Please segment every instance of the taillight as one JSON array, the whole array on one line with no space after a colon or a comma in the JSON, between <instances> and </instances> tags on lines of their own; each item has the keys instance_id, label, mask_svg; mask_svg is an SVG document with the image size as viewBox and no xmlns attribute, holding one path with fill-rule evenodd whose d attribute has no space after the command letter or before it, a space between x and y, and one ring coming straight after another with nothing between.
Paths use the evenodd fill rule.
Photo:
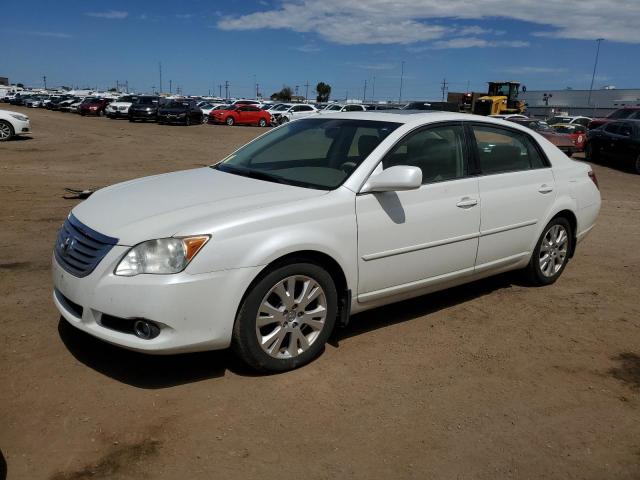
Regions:
<instances>
[{"instance_id":1,"label":"taillight","mask_svg":"<svg viewBox=\"0 0 640 480\"><path fill-rule=\"evenodd\" d=\"M593 182L598 189L599 191L599 186L597 178L595 172L591 171L589 171L588 174L589 177Z\"/></svg>"}]
</instances>

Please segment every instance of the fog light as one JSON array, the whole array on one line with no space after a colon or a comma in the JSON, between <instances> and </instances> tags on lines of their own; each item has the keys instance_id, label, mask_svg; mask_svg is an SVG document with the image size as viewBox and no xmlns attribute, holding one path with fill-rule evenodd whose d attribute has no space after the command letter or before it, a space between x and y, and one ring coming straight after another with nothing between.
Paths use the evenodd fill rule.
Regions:
<instances>
[{"instance_id":1,"label":"fog light","mask_svg":"<svg viewBox=\"0 0 640 480\"><path fill-rule=\"evenodd\" d=\"M160 328L155 324L147 320L136 320L134 324L134 332L136 336L142 339L149 340L154 338L158 336L160 332Z\"/></svg>"}]
</instances>

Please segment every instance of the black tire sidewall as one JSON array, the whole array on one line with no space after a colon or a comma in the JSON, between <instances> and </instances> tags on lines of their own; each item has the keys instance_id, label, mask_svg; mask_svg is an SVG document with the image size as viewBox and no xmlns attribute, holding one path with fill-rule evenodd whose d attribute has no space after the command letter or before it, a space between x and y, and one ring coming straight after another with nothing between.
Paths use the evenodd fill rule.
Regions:
<instances>
[{"instance_id":1,"label":"black tire sidewall","mask_svg":"<svg viewBox=\"0 0 640 480\"><path fill-rule=\"evenodd\" d=\"M272 270L259 277L250 288L245 296L237 315L234 326L232 346L241 359L251 367L259 371L268 372L281 372L291 370L307 364L319 355L323 350L325 344L332 332L337 318L338 296L334 281L329 273L321 267L312 263L291 263ZM291 359L275 359L262 350L256 336L255 325L258 309L265 295L276 283L291 275L304 275L312 278L319 283L324 290L327 302L327 314L323 331L307 351Z\"/></svg>"},{"instance_id":2,"label":"black tire sidewall","mask_svg":"<svg viewBox=\"0 0 640 480\"><path fill-rule=\"evenodd\" d=\"M227 117L227 119L225 119L225 123L229 126L233 126L235 122L233 119L233 117Z\"/></svg>"},{"instance_id":3,"label":"black tire sidewall","mask_svg":"<svg viewBox=\"0 0 640 480\"><path fill-rule=\"evenodd\" d=\"M572 251L574 239L571 226L567 219L563 217L557 217L553 219L545 226L533 252L529 265L527 269L529 274L530 280L536 285L543 286L555 283L561 275L568 264L570 253ZM563 264L559 271L550 277L545 276L540 269L539 260L540 251L543 239L548 230L555 225L561 225L566 229L568 236L567 255Z\"/></svg>"},{"instance_id":4,"label":"black tire sidewall","mask_svg":"<svg viewBox=\"0 0 640 480\"><path fill-rule=\"evenodd\" d=\"M260 119L258 123L258 126L262 127L266 127L267 123L265 119Z\"/></svg>"}]
</instances>

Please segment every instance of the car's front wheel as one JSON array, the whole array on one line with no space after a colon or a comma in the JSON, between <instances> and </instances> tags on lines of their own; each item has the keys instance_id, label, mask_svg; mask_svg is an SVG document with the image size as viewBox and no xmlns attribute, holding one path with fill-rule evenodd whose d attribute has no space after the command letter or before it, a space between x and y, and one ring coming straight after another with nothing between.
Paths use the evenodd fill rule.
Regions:
<instances>
[{"instance_id":1,"label":"car's front wheel","mask_svg":"<svg viewBox=\"0 0 640 480\"><path fill-rule=\"evenodd\" d=\"M7 141L11 139L14 135L15 133L13 127L9 122L3 121L0 120L0 141Z\"/></svg>"},{"instance_id":2,"label":"car's front wheel","mask_svg":"<svg viewBox=\"0 0 640 480\"><path fill-rule=\"evenodd\" d=\"M262 371L279 372L294 369L308 363L320 354L335 325L337 312L337 291L331 275L320 266L309 263L293 263L272 270L257 281L247 294L238 312L234 327L233 338L233 347L242 360L254 369Z\"/></svg>"},{"instance_id":3,"label":"car's front wheel","mask_svg":"<svg viewBox=\"0 0 640 480\"><path fill-rule=\"evenodd\" d=\"M594 142L591 142L586 145L585 150L585 159L588 161L598 162L598 154L596 148L594 148L593 143Z\"/></svg>"},{"instance_id":4,"label":"car's front wheel","mask_svg":"<svg viewBox=\"0 0 640 480\"><path fill-rule=\"evenodd\" d=\"M635 173L640 175L640 156L639 154L635 161L634 165L634 169Z\"/></svg>"},{"instance_id":5,"label":"car's front wheel","mask_svg":"<svg viewBox=\"0 0 640 480\"><path fill-rule=\"evenodd\" d=\"M267 123L265 119L264 118L260 118L258 124L259 127L266 127Z\"/></svg>"},{"instance_id":6,"label":"car's front wheel","mask_svg":"<svg viewBox=\"0 0 640 480\"><path fill-rule=\"evenodd\" d=\"M548 223L537 243L526 271L528 278L533 285L540 286L549 285L555 282L559 278L567 264L572 247L573 237L571 226L567 219L563 217L556 217Z\"/></svg>"},{"instance_id":7,"label":"car's front wheel","mask_svg":"<svg viewBox=\"0 0 640 480\"><path fill-rule=\"evenodd\" d=\"M225 123L229 126L233 126L235 122L233 117L230 116L226 118Z\"/></svg>"}]
</instances>

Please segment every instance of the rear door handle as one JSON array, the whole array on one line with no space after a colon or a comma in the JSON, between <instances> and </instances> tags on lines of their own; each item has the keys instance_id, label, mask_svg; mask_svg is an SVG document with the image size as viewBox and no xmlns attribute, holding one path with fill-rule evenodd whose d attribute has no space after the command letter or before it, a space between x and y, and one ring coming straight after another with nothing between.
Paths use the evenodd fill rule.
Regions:
<instances>
[{"instance_id":1,"label":"rear door handle","mask_svg":"<svg viewBox=\"0 0 640 480\"><path fill-rule=\"evenodd\" d=\"M468 197L464 197L455 205L460 208L469 208L477 205L478 204L478 200L473 198Z\"/></svg>"},{"instance_id":2,"label":"rear door handle","mask_svg":"<svg viewBox=\"0 0 640 480\"><path fill-rule=\"evenodd\" d=\"M553 187L549 185L545 184L544 184L539 187L538 191L543 194L549 193L553 191Z\"/></svg>"}]
</instances>

